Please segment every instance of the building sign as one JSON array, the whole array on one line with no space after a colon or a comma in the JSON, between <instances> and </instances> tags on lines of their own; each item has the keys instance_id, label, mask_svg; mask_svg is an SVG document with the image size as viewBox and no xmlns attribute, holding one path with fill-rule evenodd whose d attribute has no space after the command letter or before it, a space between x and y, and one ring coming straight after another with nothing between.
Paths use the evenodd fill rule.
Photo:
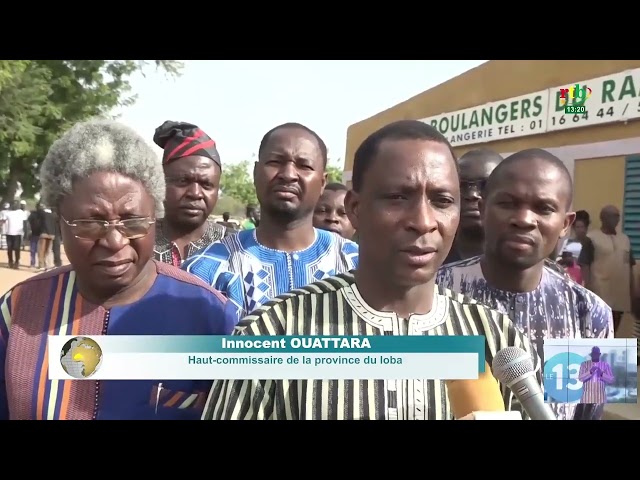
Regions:
<instances>
[{"instance_id":1,"label":"building sign","mask_svg":"<svg viewBox=\"0 0 640 480\"><path fill-rule=\"evenodd\" d=\"M556 131L622 121L640 118L640 69L636 69L585 81L578 82L581 88L587 87L592 91L583 102L575 95L565 101L561 94L561 89L575 88L575 84L561 87L551 91L548 113L547 127L548 131ZM567 107L574 107L573 111L565 112Z\"/></svg>"},{"instance_id":2,"label":"building sign","mask_svg":"<svg viewBox=\"0 0 640 480\"><path fill-rule=\"evenodd\" d=\"M546 132L546 124L548 116L547 108L549 103L549 90L529 94L455 112L440 115L421 120L432 125L448 138L453 147L457 146L489 142L542 133Z\"/></svg>"},{"instance_id":3,"label":"building sign","mask_svg":"<svg viewBox=\"0 0 640 480\"><path fill-rule=\"evenodd\" d=\"M454 147L509 139L545 133L549 131L556 131L640 118L640 68L594 79L557 87L543 91L503 100L454 112L434 116L421 120L434 126L447 137Z\"/></svg>"}]
</instances>

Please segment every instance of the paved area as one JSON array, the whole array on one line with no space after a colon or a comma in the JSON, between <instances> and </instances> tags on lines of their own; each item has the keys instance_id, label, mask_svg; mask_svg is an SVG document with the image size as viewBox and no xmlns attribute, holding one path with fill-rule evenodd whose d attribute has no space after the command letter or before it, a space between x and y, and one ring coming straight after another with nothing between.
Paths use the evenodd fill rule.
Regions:
<instances>
[{"instance_id":1,"label":"paved area","mask_svg":"<svg viewBox=\"0 0 640 480\"><path fill-rule=\"evenodd\" d=\"M27 267L23 267L19 270L13 270L8 268L8 262L6 249L0 252L0 295L7 291L17 283L38 273L34 269ZM640 404L619 404L617 405L608 405L605 409L605 420L640 420ZM620 331L618 336L624 338L632 338L634 318L627 314L623 319ZM29 264L29 250L22 251L21 262ZM62 256L64 264L68 263L63 251Z\"/></svg>"}]
</instances>

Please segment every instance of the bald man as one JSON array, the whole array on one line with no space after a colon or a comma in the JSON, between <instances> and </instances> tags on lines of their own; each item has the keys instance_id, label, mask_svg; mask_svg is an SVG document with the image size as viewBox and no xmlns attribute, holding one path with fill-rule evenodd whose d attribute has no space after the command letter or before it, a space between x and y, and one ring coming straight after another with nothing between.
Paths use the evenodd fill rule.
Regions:
<instances>
[{"instance_id":1,"label":"bald man","mask_svg":"<svg viewBox=\"0 0 640 480\"><path fill-rule=\"evenodd\" d=\"M461 199L460 222L454 244L444 264L466 259L482 254L484 238L484 231L480 215L479 202L487 180L492 172L503 159L498 153L488 149L477 149L466 153L458 160L459 170Z\"/></svg>"},{"instance_id":2,"label":"bald man","mask_svg":"<svg viewBox=\"0 0 640 480\"><path fill-rule=\"evenodd\" d=\"M578 262L581 267L585 286L602 298L612 308L614 321L614 331L618 330L623 314L631 310L631 300L634 294L633 275L632 269L635 264L629 237L625 234L616 230L620 220L620 213L616 206L609 205L602 208L600 213L601 229L589 232L583 243Z\"/></svg>"}]
</instances>

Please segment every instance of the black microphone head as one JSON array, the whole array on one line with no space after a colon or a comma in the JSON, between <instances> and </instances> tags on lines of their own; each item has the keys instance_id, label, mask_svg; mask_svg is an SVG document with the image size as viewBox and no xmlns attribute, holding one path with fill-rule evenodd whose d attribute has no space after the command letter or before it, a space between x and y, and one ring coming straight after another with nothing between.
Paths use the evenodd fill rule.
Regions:
<instances>
[{"instance_id":1,"label":"black microphone head","mask_svg":"<svg viewBox=\"0 0 640 480\"><path fill-rule=\"evenodd\" d=\"M515 381L535 373L535 368L531 355L524 350L518 347L507 347L497 352L492 362L492 369L494 377L501 383L510 388Z\"/></svg>"}]
</instances>

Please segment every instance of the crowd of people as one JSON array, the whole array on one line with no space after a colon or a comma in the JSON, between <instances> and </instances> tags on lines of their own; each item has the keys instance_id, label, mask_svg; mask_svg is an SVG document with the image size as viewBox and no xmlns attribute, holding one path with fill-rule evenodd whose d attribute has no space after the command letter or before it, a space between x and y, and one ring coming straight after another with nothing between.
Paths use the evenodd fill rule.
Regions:
<instances>
[{"instance_id":1,"label":"crowd of people","mask_svg":"<svg viewBox=\"0 0 640 480\"><path fill-rule=\"evenodd\" d=\"M29 247L30 267L39 271L43 271L62 265L60 232L55 213L41 202L37 203L35 210L29 211L25 200L16 200L11 204L4 204L0 214L0 249L7 249L8 265L10 269L20 269L21 253Z\"/></svg>"},{"instance_id":2,"label":"crowd of people","mask_svg":"<svg viewBox=\"0 0 640 480\"><path fill-rule=\"evenodd\" d=\"M505 158L488 150L474 150L457 159L447 139L430 125L411 119L392 123L371 134L355 152L351 187L327 182L327 148L320 136L303 124L289 123L272 128L262 139L253 171L258 205L247 205L246 218L239 227L225 215L220 223L209 219L218 199L223 164L213 139L193 123L163 122L152 138L164 151L161 159L134 130L113 121L97 120L78 124L53 144L41 167L42 210L52 209L70 265L48 270L13 287L0 300L0 419L453 419L444 383L439 380L214 380L61 381L48 379L47 335L484 335L488 364L499 350L514 345L530 353L542 385L543 340L550 338L613 338L617 315L630 310L635 296L628 238L616 229L620 216L612 206L601 211L602 230L589 230L589 217L572 211L573 179L562 161L543 149L524 150ZM554 404L557 419L601 419L602 404ZM511 391L501 386L506 409L521 409ZM626 294L609 286L613 278L630 284Z\"/></svg>"}]
</instances>

